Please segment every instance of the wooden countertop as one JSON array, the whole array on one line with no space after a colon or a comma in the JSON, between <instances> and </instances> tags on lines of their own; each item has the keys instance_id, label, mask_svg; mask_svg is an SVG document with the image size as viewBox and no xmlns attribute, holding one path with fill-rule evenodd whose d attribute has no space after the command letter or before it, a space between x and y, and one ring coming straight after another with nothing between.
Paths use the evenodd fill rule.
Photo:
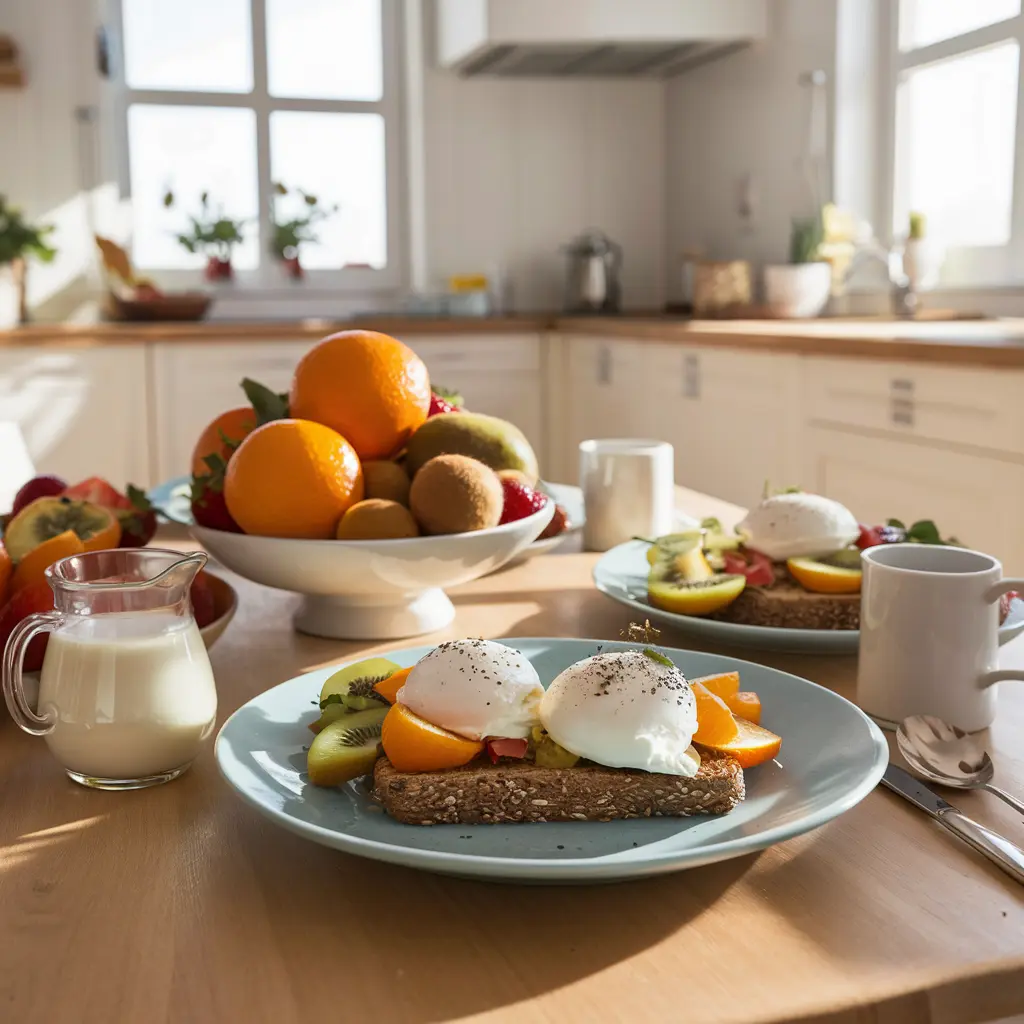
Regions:
<instances>
[{"instance_id":1,"label":"wooden countertop","mask_svg":"<svg viewBox=\"0 0 1024 1024\"><path fill-rule=\"evenodd\" d=\"M4 1018L24 1024L161 1024L249 1021L294 1024L330 1019L416 1024L450 1021L555 1024L617 1020L639 1023L736 1024L801 1021L956 1024L1024 1012L1024 890L905 802L881 788L834 823L760 854L641 882L591 887L515 887L437 877L343 855L276 828L237 798L218 775L210 744L182 780L131 795L87 791L67 781L41 741L22 734L6 719L0 740L0 949ZM627 615L591 586L593 555L549 555L455 589L456 625L422 642L457 636L547 635L615 638ZM235 579L241 599L240 613L211 653L219 689L221 721L251 696L300 672L393 645L332 642L296 635L289 625L297 598ZM1000 784L1019 792L1024 786L1024 689L1003 687L999 721L989 737ZM755 658L852 694L855 660L753 654ZM1021 820L988 794L957 794L955 802L985 823L1023 841ZM681 505L692 513L732 519L740 510L686 491ZM1024 664L1024 640L1003 651L1015 665Z\"/></svg>"},{"instance_id":2,"label":"wooden countertop","mask_svg":"<svg viewBox=\"0 0 1024 1024\"><path fill-rule=\"evenodd\" d=\"M736 348L806 354L987 367L1024 367L1024 318L938 322L824 319L805 321L763 320L687 320L665 316L571 317L541 314L486 318L440 318L376 317L341 321L314 319L299 321L203 321L196 323L162 323L38 324L0 333L0 346L61 346L84 347L152 342L197 343L212 342L313 341L335 331L363 327L403 336L460 334L478 336L555 332L561 335L616 338L657 343Z\"/></svg>"}]
</instances>

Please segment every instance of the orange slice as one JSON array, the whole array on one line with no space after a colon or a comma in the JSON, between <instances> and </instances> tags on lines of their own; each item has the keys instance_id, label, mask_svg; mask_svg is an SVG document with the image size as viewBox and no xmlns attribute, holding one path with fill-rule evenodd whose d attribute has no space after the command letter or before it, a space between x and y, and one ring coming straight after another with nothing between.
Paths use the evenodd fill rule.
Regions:
<instances>
[{"instance_id":1,"label":"orange slice","mask_svg":"<svg viewBox=\"0 0 1024 1024\"><path fill-rule=\"evenodd\" d=\"M484 748L483 742L466 739L421 719L402 704L394 704L388 712L383 722L381 740L385 754L398 771L430 771L454 768L466 764L481 753Z\"/></svg>"},{"instance_id":2,"label":"orange slice","mask_svg":"<svg viewBox=\"0 0 1024 1024\"><path fill-rule=\"evenodd\" d=\"M750 691L741 691L723 698L726 704L735 716L756 724L760 724L761 710L761 703L757 694Z\"/></svg>"},{"instance_id":3,"label":"orange slice","mask_svg":"<svg viewBox=\"0 0 1024 1024\"><path fill-rule=\"evenodd\" d=\"M782 743L781 737L755 724L743 719L736 719L737 733L732 740L722 743L701 743L701 745L711 750L730 755L736 759L743 768L750 768L772 759L778 754ZM694 742L700 742L695 735Z\"/></svg>"},{"instance_id":4,"label":"orange slice","mask_svg":"<svg viewBox=\"0 0 1024 1024\"><path fill-rule=\"evenodd\" d=\"M692 686L699 684L716 696L725 700L739 691L740 677L738 671L730 671L697 678L689 680Z\"/></svg>"},{"instance_id":5,"label":"orange slice","mask_svg":"<svg viewBox=\"0 0 1024 1024\"><path fill-rule=\"evenodd\" d=\"M40 543L23 556L15 568L11 583L11 593L33 584L45 584L44 572L51 565L63 558L82 553L86 550L83 542L73 530L67 530Z\"/></svg>"},{"instance_id":6,"label":"orange slice","mask_svg":"<svg viewBox=\"0 0 1024 1024\"><path fill-rule=\"evenodd\" d=\"M709 691L701 684L691 684L696 700L697 708L698 728L693 737L694 742L711 746L729 742L737 736L738 728L732 713L722 699Z\"/></svg>"},{"instance_id":7,"label":"orange slice","mask_svg":"<svg viewBox=\"0 0 1024 1024\"><path fill-rule=\"evenodd\" d=\"M388 677L374 685L373 689L390 703L395 705L398 690L403 686L413 667L408 667L397 671Z\"/></svg>"},{"instance_id":8,"label":"orange slice","mask_svg":"<svg viewBox=\"0 0 1024 1024\"><path fill-rule=\"evenodd\" d=\"M808 590L815 593L832 594L853 594L861 592L862 570L845 568L828 564L809 558L790 558L786 564L788 570L797 581Z\"/></svg>"},{"instance_id":9,"label":"orange slice","mask_svg":"<svg viewBox=\"0 0 1024 1024\"><path fill-rule=\"evenodd\" d=\"M95 551L118 548L121 540L122 530L120 523L114 511L100 506L92 506L92 512L97 513L104 513L107 519L103 525L99 525L89 536L83 538L84 551Z\"/></svg>"}]
</instances>

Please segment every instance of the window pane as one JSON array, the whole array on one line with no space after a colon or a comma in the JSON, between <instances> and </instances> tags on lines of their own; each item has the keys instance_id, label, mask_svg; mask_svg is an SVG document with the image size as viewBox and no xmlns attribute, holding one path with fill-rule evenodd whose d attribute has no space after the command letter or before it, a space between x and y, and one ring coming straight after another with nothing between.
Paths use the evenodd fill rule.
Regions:
<instances>
[{"instance_id":1,"label":"window pane","mask_svg":"<svg viewBox=\"0 0 1024 1024\"><path fill-rule=\"evenodd\" d=\"M134 232L133 255L138 266L152 268L197 268L205 265L205 255L188 253L174 237L189 227L188 215L200 213L200 194L209 192L210 213L250 219L243 231L246 240L234 249L233 262L237 269L253 269L258 263L257 217L256 124L252 109L134 105L128 111L129 152ZM175 205L168 210L163 205L163 196L169 187L175 194Z\"/></svg>"},{"instance_id":2,"label":"window pane","mask_svg":"<svg viewBox=\"0 0 1024 1024\"><path fill-rule=\"evenodd\" d=\"M910 209L926 215L930 232L947 245L1003 245L1010 240L1019 53L1017 43L1008 43L935 64L907 74L900 86L898 99L895 231L904 231Z\"/></svg>"},{"instance_id":3,"label":"window pane","mask_svg":"<svg viewBox=\"0 0 1024 1024\"><path fill-rule=\"evenodd\" d=\"M131 88L246 93L253 89L251 41L250 0L122 0L123 42L126 81Z\"/></svg>"},{"instance_id":4,"label":"window pane","mask_svg":"<svg viewBox=\"0 0 1024 1024\"><path fill-rule=\"evenodd\" d=\"M366 264L381 269L387 262L385 135L383 118L375 114L345 114L279 111L271 114L270 129L272 178L291 190L297 188L316 196L322 205L341 207L335 214L315 227L320 242L302 246L302 263L309 268L336 268L349 264ZM281 220L297 216L303 205L300 198L290 195L276 198L276 216Z\"/></svg>"},{"instance_id":5,"label":"window pane","mask_svg":"<svg viewBox=\"0 0 1024 1024\"><path fill-rule=\"evenodd\" d=\"M900 49L907 50L925 46L1014 17L1021 12L1021 0L902 0L900 7Z\"/></svg>"},{"instance_id":6,"label":"window pane","mask_svg":"<svg viewBox=\"0 0 1024 1024\"><path fill-rule=\"evenodd\" d=\"M266 0L269 92L280 97L378 101L383 95L382 72L381 0Z\"/></svg>"}]
</instances>

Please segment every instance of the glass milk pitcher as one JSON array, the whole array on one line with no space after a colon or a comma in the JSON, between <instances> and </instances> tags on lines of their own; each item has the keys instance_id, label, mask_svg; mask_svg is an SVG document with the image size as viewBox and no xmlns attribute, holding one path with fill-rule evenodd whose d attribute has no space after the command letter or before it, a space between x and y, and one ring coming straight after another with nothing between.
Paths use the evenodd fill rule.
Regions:
<instances>
[{"instance_id":1,"label":"glass milk pitcher","mask_svg":"<svg viewBox=\"0 0 1024 1024\"><path fill-rule=\"evenodd\" d=\"M12 717L25 732L44 737L51 751L72 780L90 787L114 790L141 788L175 779L187 769L214 728L217 708L216 686L204 642L194 619L189 596L191 583L206 561L206 554L146 548L91 552L62 559L45 571L55 597L55 611L30 615L12 632L3 656L3 692ZM50 632L40 680L37 708L31 709L23 688L22 671L25 653L34 636Z\"/></svg>"}]
</instances>

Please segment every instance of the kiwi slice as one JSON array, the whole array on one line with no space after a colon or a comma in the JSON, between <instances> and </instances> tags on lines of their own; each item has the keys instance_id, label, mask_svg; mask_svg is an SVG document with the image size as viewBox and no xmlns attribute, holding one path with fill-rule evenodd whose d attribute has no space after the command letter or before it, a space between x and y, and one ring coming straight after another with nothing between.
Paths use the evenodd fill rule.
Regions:
<instances>
[{"instance_id":1,"label":"kiwi slice","mask_svg":"<svg viewBox=\"0 0 1024 1024\"><path fill-rule=\"evenodd\" d=\"M553 768L570 768L575 766L581 758L559 744L540 726L533 726L531 733L534 749L534 761L538 766Z\"/></svg>"},{"instance_id":2,"label":"kiwi slice","mask_svg":"<svg viewBox=\"0 0 1024 1024\"><path fill-rule=\"evenodd\" d=\"M816 560L824 564L843 569L854 570L859 570L862 568L861 561L861 553L859 549L855 547L851 547L839 551L831 555Z\"/></svg>"},{"instance_id":3,"label":"kiwi slice","mask_svg":"<svg viewBox=\"0 0 1024 1024\"><path fill-rule=\"evenodd\" d=\"M345 667L331 675L324 683L320 695L320 705L322 711L331 705L340 703L348 711L360 711L387 705L387 701L376 692L373 687L399 670L400 666L387 658L370 658Z\"/></svg>"},{"instance_id":4,"label":"kiwi slice","mask_svg":"<svg viewBox=\"0 0 1024 1024\"><path fill-rule=\"evenodd\" d=\"M45 541L71 529L85 542L110 525L111 513L87 502L60 496L50 496L36 499L15 515L7 525L4 535L4 545L15 563L31 550Z\"/></svg>"},{"instance_id":5,"label":"kiwi slice","mask_svg":"<svg viewBox=\"0 0 1024 1024\"><path fill-rule=\"evenodd\" d=\"M713 613L730 604L742 593L746 584L745 576L737 574L713 574L697 579L687 579L670 560L655 564L648 575L648 599L654 607L680 614L701 616Z\"/></svg>"},{"instance_id":6,"label":"kiwi slice","mask_svg":"<svg viewBox=\"0 0 1024 1024\"><path fill-rule=\"evenodd\" d=\"M307 770L310 781L316 786L333 787L371 772L378 755L382 726L388 708L382 707L348 714L326 726L313 740L307 755Z\"/></svg>"}]
</instances>

